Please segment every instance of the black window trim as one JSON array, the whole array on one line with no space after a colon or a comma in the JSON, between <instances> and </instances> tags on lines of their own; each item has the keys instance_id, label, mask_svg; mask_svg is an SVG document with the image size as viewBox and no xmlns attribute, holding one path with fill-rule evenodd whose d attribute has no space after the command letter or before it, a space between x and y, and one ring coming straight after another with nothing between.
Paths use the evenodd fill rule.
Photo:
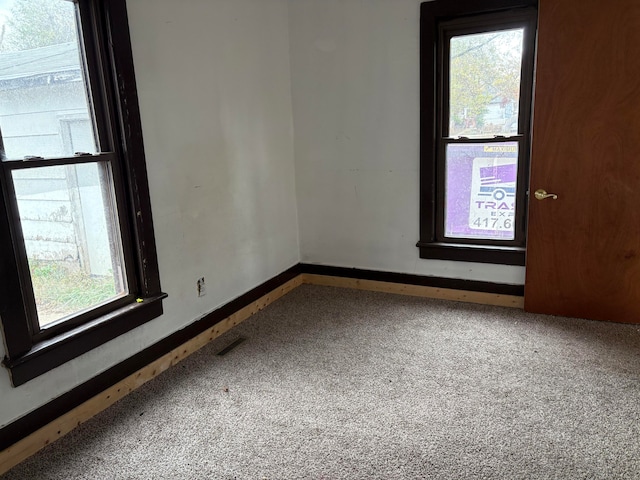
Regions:
<instances>
[{"instance_id":1,"label":"black window trim","mask_svg":"<svg viewBox=\"0 0 640 480\"><path fill-rule=\"evenodd\" d=\"M526 217L528 191L528 160L530 148L530 138L537 0L439 0L425 2L421 4L420 73L420 237L418 244L420 258L513 265L525 265ZM508 23L526 24L524 43L522 81L524 88L521 96L518 134L487 140L498 142L513 141L518 143L525 168L518 168L519 195L516 201L518 224L515 241L499 241L467 239L445 239L443 233L443 200L444 170L437 158L444 158L444 148L447 143L465 143L483 142L488 139L444 138L440 118L449 107L443 102L443 65L448 66L448 62L443 62L441 43L449 31L474 33L488 30L493 25L499 29L508 28Z\"/></svg>"},{"instance_id":2,"label":"black window trim","mask_svg":"<svg viewBox=\"0 0 640 480\"><path fill-rule=\"evenodd\" d=\"M0 316L6 353L3 363L9 370L13 386L18 386L163 314L162 301L167 295L161 291L142 133L125 0L76 0L82 27L82 46L90 74L90 87L93 93L92 107L102 149L110 152L96 155L82 155L69 158L2 162L0 206L0 242L4 247L0 255ZM102 169L118 179L114 183L122 244L131 248L124 248L127 277L130 293L41 332L33 321L35 304L28 274L26 256L12 183L8 178L12 170L64 164L78 164L88 162L108 162L112 169Z\"/></svg>"}]
</instances>

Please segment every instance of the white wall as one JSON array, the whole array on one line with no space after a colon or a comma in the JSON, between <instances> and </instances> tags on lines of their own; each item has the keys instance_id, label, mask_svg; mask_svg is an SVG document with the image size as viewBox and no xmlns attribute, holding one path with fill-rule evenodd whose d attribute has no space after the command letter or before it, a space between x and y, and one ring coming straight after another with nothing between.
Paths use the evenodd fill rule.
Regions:
<instances>
[{"instance_id":1,"label":"white wall","mask_svg":"<svg viewBox=\"0 0 640 480\"><path fill-rule=\"evenodd\" d=\"M5 425L157 341L299 262L294 176L287 9L286 0L129 0L128 7L143 127L162 286L169 296L165 303L165 315L17 388L11 388L7 371L0 368L0 426ZM196 278L206 277L207 295L197 299Z\"/></svg>"},{"instance_id":2,"label":"white wall","mask_svg":"<svg viewBox=\"0 0 640 480\"><path fill-rule=\"evenodd\" d=\"M519 284L524 283L524 268L455 262L420 260L415 245L419 238L419 0L289 0L289 17L295 134L296 179L302 260L306 262L398 272Z\"/></svg>"},{"instance_id":3,"label":"white wall","mask_svg":"<svg viewBox=\"0 0 640 480\"><path fill-rule=\"evenodd\" d=\"M418 239L419 0L284 0L128 0L128 4L162 284L168 295L163 316L17 388L11 388L7 371L0 368L0 426L5 425L152 344L302 260L308 262L400 272L523 284L523 268L420 260L415 244ZM196 278L206 277L207 296L196 297ZM296 188L300 228L296 216Z\"/></svg>"}]
</instances>

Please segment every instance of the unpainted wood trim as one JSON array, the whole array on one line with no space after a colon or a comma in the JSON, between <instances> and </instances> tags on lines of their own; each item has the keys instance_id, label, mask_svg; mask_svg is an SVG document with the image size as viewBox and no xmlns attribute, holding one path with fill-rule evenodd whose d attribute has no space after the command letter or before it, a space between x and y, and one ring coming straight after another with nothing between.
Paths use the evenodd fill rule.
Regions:
<instances>
[{"instance_id":1,"label":"unpainted wood trim","mask_svg":"<svg viewBox=\"0 0 640 480\"><path fill-rule=\"evenodd\" d=\"M156 360L109 388L21 440L4 450L0 454L0 476L13 467L107 408L125 396L206 345L210 342L302 284L303 278L299 275L289 281L229 316L214 326Z\"/></svg>"},{"instance_id":2,"label":"unpainted wood trim","mask_svg":"<svg viewBox=\"0 0 640 480\"><path fill-rule=\"evenodd\" d=\"M303 273L301 277L304 284L322 285L390 293L405 295L440 299L490 305L501 306L524 309L524 297L509 295L457 290L443 288L368 280Z\"/></svg>"}]
</instances>

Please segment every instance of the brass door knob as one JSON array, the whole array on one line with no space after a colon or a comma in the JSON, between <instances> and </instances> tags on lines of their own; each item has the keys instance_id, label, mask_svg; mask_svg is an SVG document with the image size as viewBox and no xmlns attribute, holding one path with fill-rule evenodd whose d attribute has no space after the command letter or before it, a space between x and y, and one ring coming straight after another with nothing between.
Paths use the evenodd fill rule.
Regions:
<instances>
[{"instance_id":1,"label":"brass door knob","mask_svg":"<svg viewBox=\"0 0 640 480\"><path fill-rule=\"evenodd\" d=\"M548 193L543 189L539 189L534 192L535 199L539 200L543 200L549 198L555 200L559 197L555 194L552 194Z\"/></svg>"}]
</instances>

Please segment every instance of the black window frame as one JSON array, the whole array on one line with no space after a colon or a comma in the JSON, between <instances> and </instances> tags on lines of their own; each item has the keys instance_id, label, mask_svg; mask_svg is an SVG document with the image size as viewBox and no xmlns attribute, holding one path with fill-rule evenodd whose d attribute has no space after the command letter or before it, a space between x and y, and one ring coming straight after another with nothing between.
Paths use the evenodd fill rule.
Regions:
<instances>
[{"instance_id":1,"label":"black window frame","mask_svg":"<svg viewBox=\"0 0 640 480\"><path fill-rule=\"evenodd\" d=\"M131 330L163 314L162 301L167 295L161 290L138 100L125 0L73 0L78 6L77 13L81 29L81 46L92 97L91 107L102 153L78 155L69 158L14 160L0 162L0 243L4 246L0 255L0 317L6 353L3 364L8 368L13 386L18 386ZM106 167L98 169L113 182L128 286L128 294L48 328L40 330L35 311L35 304L11 173L15 170L60 165L71 165L92 162ZM4 149L0 133L0 150L4 158Z\"/></svg>"},{"instance_id":2,"label":"black window frame","mask_svg":"<svg viewBox=\"0 0 640 480\"><path fill-rule=\"evenodd\" d=\"M420 237L418 244L420 258L514 265L525 265L527 205L535 48L537 28L537 0L436 0L421 3L420 72ZM525 27L524 34L518 133L514 135L476 138L448 137L448 58L449 39L453 36L512 28ZM448 144L516 141L519 146L519 163L517 183L515 240L493 240L450 238L444 236L444 201L445 195L444 152Z\"/></svg>"}]
</instances>

